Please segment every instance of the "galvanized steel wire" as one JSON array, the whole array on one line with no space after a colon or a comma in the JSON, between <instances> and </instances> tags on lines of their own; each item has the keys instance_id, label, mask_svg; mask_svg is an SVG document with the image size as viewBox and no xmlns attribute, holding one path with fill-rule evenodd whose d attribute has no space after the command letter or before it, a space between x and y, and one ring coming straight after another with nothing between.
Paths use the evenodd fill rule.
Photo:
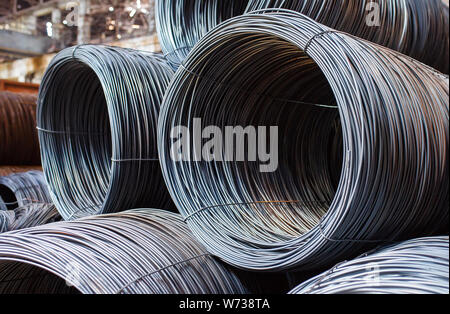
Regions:
<instances>
[{"instance_id":1,"label":"galvanized steel wire","mask_svg":"<svg viewBox=\"0 0 450 314\"><path fill-rule=\"evenodd\" d=\"M51 204L41 203L34 203L8 211L0 211L0 233L24 229L47 224L55 222L60 220L61 218L55 206Z\"/></svg>"},{"instance_id":2,"label":"galvanized steel wire","mask_svg":"<svg viewBox=\"0 0 450 314\"><path fill-rule=\"evenodd\" d=\"M247 291L236 276L211 256L207 252L193 237L180 215L158 210L134 210L126 212L87 218L69 222L61 222L24 230L11 232L0 235L0 293L58 293L73 292L63 283L65 281L83 294L128 294L132 293L147 294L241 294ZM55 275L61 279L55 281Z\"/></svg>"},{"instance_id":3,"label":"galvanized steel wire","mask_svg":"<svg viewBox=\"0 0 450 314\"><path fill-rule=\"evenodd\" d=\"M204 34L222 22L230 18L244 13L247 5L247 1L226 1L208 0L204 1L192 0L156 0L155 8L156 12L156 22L157 30L162 51L172 67L177 68L181 62L188 54L191 49Z\"/></svg>"},{"instance_id":4,"label":"galvanized steel wire","mask_svg":"<svg viewBox=\"0 0 450 314\"><path fill-rule=\"evenodd\" d=\"M170 209L174 207L165 187L158 159L156 132L159 111L163 96L173 74L172 70L161 56L122 48L88 45L66 48L53 59L46 72L41 85L38 103L38 122L44 172L48 181L53 201L66 221L90 215L115 212L140 207L153 207Z\"/></svg>"},{"instance_id":5,"label":"galvanized steel wire","mask_svg":"<svg viewBox=\"0 0 450 314\"><path fill-rule=\"evenodd\" d=\"M449 183L448 167L449 119L448 105L449 95L448 77L408 57L391 50L331 29L295 12L281 10L277 12L262 11L230 19L207 34L195 47L180 67L166 93L160 116L158 136L160 158L166 183L177 206L195 235L211 253L237 267L254 270L318 269L363 252L379 244L414 237L448 233ZM279 169L273 173L260 173L258 162L176 162L171 159L171 131L178 126L187 126L191 132L194 118L201 118L204 126L279 126Z\"/></svg>"},{"instance_id":6,"label":"galvanized steel wire","mask_svg":"<svg viewBox=\"0 0 450 314\"><path fill-rule=\"evenodd\" d=\"M51 199L46 181L43 173L39 171L29 171L31 172L13 174L9 176L0 177L0 196L3 200L3 209L13 209L35 203L51 203Z\"/></svg>"},{"instance_id":7,"label":"galvanized steel wire","mask_svg":"<svg viewBox=\"0 0 450 314\"><path fill-rule=\"evenodd\" d=\"M315 277L301 284L289 293L294 294L449 294L449 237L435 237L410 240L402 243L383 248L360 257L354 260L341 263L329 271Z\"/></svg>"},{"instance_id":8,"label":"galvanized steel wire","mask_svg":"<svg viewBox=\"0 0 450 314\"><path fill-rule=\"evenodd\" d=\"M335 29L352 34L359 37L398 51L433 67L444 73L449 73L449 6L441 0L380 0L376 1L370 0L309 0L249 0L247 11L272 8L280 8L294 10L306 15L323 24Z\"/></svg>"},{"instance_id":9,"label":"galvanized steel wire","mask_svg":"<svg viewBox=\"0 0 450 314\"><path fill-rule=\"evenodd\" d=\"M0 91L0 165L40 165L39 142L36 127L36 104L37 98L33 95L12 93L7 91Z\"/></svg>"}]
</instances>

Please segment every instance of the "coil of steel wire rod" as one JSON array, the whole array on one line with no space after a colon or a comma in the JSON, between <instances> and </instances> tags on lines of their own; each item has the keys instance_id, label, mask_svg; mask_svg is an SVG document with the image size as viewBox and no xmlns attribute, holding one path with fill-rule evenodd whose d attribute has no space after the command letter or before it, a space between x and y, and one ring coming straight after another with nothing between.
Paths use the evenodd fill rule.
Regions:
<instances>
[{"instance_id":1,"label":"coil of steel wire rod","mask_svg":"<svg viewBox=\"0 0 450 314\"><path fill-rule=\"evenodd\" d=\"M363 38L408 55L445 73L449 74L449 9L448 4L441 0L380 0L376 1L370 0L308 0L249 0L247 11L271 8L283 8L297 11L308 16L321 23L338 30L350 33L358 37Z\"/></svg>"},{"instance_id":2,"label":"coil of steel wire rod","mask_svg":"<svg viewBox=\"0 0 450 314\"><path fill-rule=\"evenodd\" d=\"M239 294L246 293L246 289L235 275L212 257L205 250L193 237L180 215L158 210L133 210L127 212L91 217L69 222L61 222L29 229L11 232L0 235L0 293L61 293L68 292L60 282L65 280L82 294L129 294L133 293L156 294ZM50 273L60 278L56 280Z\"/></svg>"},{"instance_id":3,"label":"coil of steel wire rod","mask_svg":"<svg viewBox=\"0 0 450 314\"><path fill-rule=\"evenodd\" d=\"M31 172L13 174L5 177L0 177L0 195L8 209L13 209L35 203L51 203L51 199L43 173L39 171L29 171Z\"/></svg>"},{"instance_id":4,"label":"coil of steel wire rod","mask_svg":"<svg viewBox=\"0 0 450 314\"><path fill-rule=\"evenodd\" d=\"M66 221L90 215L142 207L175 208L165 187L158 159L156 131L160 104L173 73L163 58L158 55L126 49L101 46L85 45L62 50L52 61L45 74L41 86L38 102L38 122L44 172L48 181L53 201Z\"/></svg>"},{"instance_id":5,"label":"coil of steel wire rod","mask_svg":"<svg viewBox=\"0 0 450 314\"><path fill-rule=\"evenodd\" d=\"M188 54L191 49L205 33L222 22L230 18L244 13L247 5L247 1L225 1L209 0L205 1L191 0L156 0L155 8L156 16L156 24L161 48L172 67L177 68L180 63Z\"/></svg>"},{"instance_id":6,"label":"coil of steel wire rod","mask_svg":"<svg viewBox=\"0 0 450 314\"><path fill-rule=\"evenodd\" d=\"M341 263L331 270L307 281L290 292L292 294L416 294L449 294L449 237L444 237L416 239L377 250L351 261Z\"/></svg>"},{"instance_id":7,"label":"coil of steel wire rod","mask_svg":"<svg viewBox=\"0 0 450 314\"><path fill-rule=\"evenodd\" d=\"M9 211L0 211L0 233L24 229L42 225L55 222L60 220L61 218L55 206L51 204L41 203L34 203Z\"/></svg>"},{"instance_id":8,"label":"coil of steel wire rod","mask_svg":"<svg viewBox=\"0 0 450 314\"><path fill-rule=\"evenodd\" d=\"M159 153L165 179L172 197L194 234L212 254L237 267L253 270L319 269L356 255L382 243L448 232L449 204L448 148L449 144L449 93L448 78L435 70L397 52L331 29L291 10L274 13L263 11L230 19L207 34L196 46L175 75L166 93L160 116L158 133ZM227 142L223 135L230 127L247 129L240 141L233 135ZM247 153L243 162L236 152L248 152L257 148L259 158Z\"/></svg>"},{"instance_id":9,"label":"coil of steel wire rod","mask_svg":"<svg viewBox=\"0 0 450 314\"><path fill-rule=\"evenodd\" d=\"M17 94L5 91L0 91L0 165L40 165L39 145L36 127L36 96L25 94Z\"/></svg>"},{"instance_id":10,"label":"coil of steel wire rod","mask_svg":"<svg viewBox=\"0 0 450 314\"><path fill-rule=\"evenodd\" d=\"M0 166L0 177L5 176L6 176L17 173L22 173L32 171L41 171L42 173L42 167L40 166Z\"/></svg>"}]
</instances>

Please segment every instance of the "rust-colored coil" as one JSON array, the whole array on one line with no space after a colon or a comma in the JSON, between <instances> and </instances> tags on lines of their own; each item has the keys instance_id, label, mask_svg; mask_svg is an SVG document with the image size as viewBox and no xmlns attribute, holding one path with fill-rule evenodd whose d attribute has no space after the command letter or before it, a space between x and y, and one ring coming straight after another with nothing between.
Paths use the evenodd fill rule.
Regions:
<instances>
[{"instance_id":1,"label":"rust-colored coil","mask_svg":"<svg viewBox=\"0 0 450 314\"><path fill-rule=\"evenodd\" d=\"M18 94L2 91L0 94L0 165L40 165L40 159L39 144L36 126L36 107L37 97L33 95L23 94Z\"/></svg>"}]
</instances>

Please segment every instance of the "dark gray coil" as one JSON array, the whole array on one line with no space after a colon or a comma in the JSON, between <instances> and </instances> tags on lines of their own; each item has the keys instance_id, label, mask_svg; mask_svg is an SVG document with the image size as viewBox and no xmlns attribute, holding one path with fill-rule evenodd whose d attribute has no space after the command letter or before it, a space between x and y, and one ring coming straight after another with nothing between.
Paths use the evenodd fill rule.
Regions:
<instances>
[{"instance_id":1,"label":"dark gray coil","mask_svg":"<svg viewBox=\"0 0 450 314\"><path fill-rule=\"evenodd\" d=\"M247 11L272 8L283 8L297 11L310 17L318 22L338 30L349 33L408 55L445 73L449 73L449 6L441 0L339 0L249 0Z\"/></svg>"},{"instance_id":2,"label":"dark gray coil","mask_svg":"<svg viewBox=\"0 0 450 314\"><path fill-rule=\"evenodd\" d=\"M158 159L156 137L158 116L162 99L173 73L163 58L158 55L126 49L102 46L85 45L65 49L52 60L46 72L41 85L38 102L38 122L43 166L54 203L66 221L89 215L117 212L126 209L143 207L174 208L170 197L165 188Z\"/></svg>"},{"instance_id":3,"label":"dark gray coil","mask_svg":"<svg viewBox=\"0 0 450 314\"><path fill-rule=\"evenodd\" d=\"M24 229L33 227L43 225L54 222L59 221L61 218L55 206L51 204L39 203L33 203L31 204L8 211L0 211L0 233Z\"/></svg>"},{"instance_id":4,"label":"dark gray coil","mask_svg":"<svg viewBox=\"0 0 450 314\"><path fill-rule=\"evenodd\" d=\"M271 12L265 11L230 19L211 31L197 44L176 74L165 96L160 118L158 135L160 158L166 183L177 206L195 235L211 253L238 267L254 270L319 269L356 255L382 243L448 232L449 204L448 150L449 146L449 86L447 77L427 66L397 52L331 29L293 11ZM278 126L279 167L272 173L261 173L261 163L248 160L244 162L199 161L174 161L171 155L174 141L171 136L176 127L185 126L194 134L193 120L201 117L203 126L216 126L224 132L226 126Z\"/></svg>"},{"instance_id":5,"label":"dark gray coil","mask_svg":"<svg viewBox=\"0 0 450 314\"><path fill-rule=\"evenodd\" d=\"M65 281L77 291L84 294L239 294L246 293L246 289L234 273L230 271L208 254L204 248L196 242L180 215L158 210L135 210L122 213L85 218L70 222L61 222L24 230L11 232L0 235L0 293L61 293L72 292L64 282Z\"/></svg>"},{"instance_id":6,"label":"dark gray coil","mask_svg":"<svg viewBox=\"0 0 450 314\"><path fill-rule=\"evenodd\" d=\"M5 177L0 177L0 195L7 209L14 209L20 207L26 206L33 203L51 203L51 199L46 181L43 173L39 171L29 171L31 172L13 174ZM5 209L5 206L0 205L3 209Z\"/></svg>"},{"instance_id":7,"label":"dark gray coil","mask_svg":"<svg viewBox=\"0 0 450 314\"><path fill-rule=\"evenodd\" d=\"M425 238L412 240L380 249L374 252L369 253L354 260L341 263L329 271L315 277L300 285L289 293L294 294L449 294L449 237L436 237L434 238Z\"/></svg>"},{"instance_id":8,"label":"dark gray coil","mask_svg":"<svg viewBox=\"0 0 450 314\"><path fill-rule=\"evenodd\" d=\"M167 59L173 68L177 68L181 61L185 59L192 47L198 42L200 38L210 30L222 22L230 18L244 13L247 5L247 1L230 1L204 0L200 1L196 0L156 0L155 8L156 10L156 24L161 48Z\"/></svg>"}]
</instances>

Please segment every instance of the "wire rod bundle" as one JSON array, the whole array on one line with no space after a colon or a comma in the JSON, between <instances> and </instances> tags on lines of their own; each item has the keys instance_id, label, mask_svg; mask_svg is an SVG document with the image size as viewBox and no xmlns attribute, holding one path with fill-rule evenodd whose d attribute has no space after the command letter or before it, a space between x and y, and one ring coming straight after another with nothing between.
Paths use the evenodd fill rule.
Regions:
<instances>
[{"instance_id":1,"label":"wire rod bundle","mask_svg":"<svg viewBox=\"0 0 450 314\"><path fill-rule=\"evenodd\" d=\"M449 94L448 78L433 69L397 52L331 29L293 11L271 12L263 11L229 19L206 35L196 46L175 75L166 93L160 116L158 136L160 158L166 183L177 206L195 235L211 253L237 267L253 270L319 269L368 250L377 244L448 232L449 184L448 166L449 118L448 106ZM258 133L257 144L249 144L265 152L272 146L278 150L278 166L274 172L262 172L261 167L267 163L264 157L237 162L236 153L221 149L220 143L238 150L237 139L227 142L217 133L230 127L265 126L265 132ZM177 138L173 138L184 125L192 136L200 119L203 127L216 126L214 134L201 140L201 148L209 154L199 160L192 156L200 145L192 143L181 153L184 157L177 161ZM269 137L269 126L278 126L278 136ZM214 156L210 157L211 142L216 143ZM249 134L241 143L251 143Z\"/></svg>"},{"instance_id":2,"label":"wire rod bundle","mask_svg":"<svg viewBox=\"0 0 450 314\"><path fill-rule=\"evenodd\" d=\"M0 166L0 177L5 176L7 176L16 173L22 173L32 171L42 171L42 167L40 166Z\"/></svg>"},{"instance_id":3,"label":"wire rod bundle","mask_svg":"<svg viewBox=\"0 0 450 314\"><path fill-rule=\"evenodd\" d=\"M25 206L34 203L51 203L51 199L43 173L39 171L29 171L31 172L13 174L5 177L0 177L0 196L3 200L7 208L12 210L16 208Z\"/></svg>"},{"instance_id":4,"label":"wire rod bundle","mask_svg":"<svg viewBox=\"0 0 450 314\"><path fill-rule=\"evenodd\" d=\"M5 91L0 91L0 165L7 165L11 164L18 165L40 165L39 145L36 127L36 96L24 94L17 94Z\"/></svg>"},{"instance_id":5,"label":"wire rod bundle","mask_svg":"<svg viewBox=\"0 0 450 314\"><path fill-rule=\"evenodd\" d=\"M9 211L0 211L0 233L34 227L54 222L60 220L60 216L55 206L51 204L39 203L34 203Z\"/></svg>"},{"instance_id":6,"label":"wire rod bundle","mask_svg":"<svg viewBox=\"0 0 450 314\"><path fill-rule=\"evenodd\" d=\"M449 294L449 237L444 237L416 239L377 250L351 261L341 263L331 270L307 281L290 292L292 294L414 294Z\"/></svg>"},{"instance_id":7,"label":"wire rod bundle","mask_svg":"<svg viewBox=\"0 0 450 314\"><path fill-rule=\"evenodd\" d=\"M319 22L332 28L352 34L406 54L445 73L449 74L449 6L441 0L380 0L376 1L370 0L343 0L339 1L331 0L249 0L247 11L271 8L283 8L297 11L310 17Z\"/></svg>"},{"instance_id":8,"label":"wire rod bundle","mask_svg":"<svg viewBox=\"0 0 450 314\"><path fill-rule=\"evenodd\" d=\"M59 292L58 287L63 288L61 280L67 282L83 294L239 294L247 292L236 276L208 254L204 248L196 242L180 215L158 210L134 210L123 213L84 218L77 221L56 223L29 229L7 233L0 236L0 293L28 293L67 292L65 288ZM48 273L55 275L61 279L56 281L54 276L48 277Z\"/></svg>"},{"instance_id":9,"label":"wire rod bundle","mask_svg":"<svg viewBox=\"0 0 450 314\"><path fill-rule=\"evenodd\" d=\"M160 56L127 49L101 46L84 45L65 49L53 59L44 76L41 86L38 103L38 122L44 172L47 178L54 203L66 221L90 215L115 212L127 209L143 207L175 208L165 188L158 159L156 131L160 105L166 88L173 74L172 70Z\"/></svg>"},{"instance_id":10,"label":"wire rod bundle","mask_svg":"<svg viewBox=\"0 0 450 314\"><path fill-rule=\"evenodd\" d=\"M247 1L227 1L209 0L205 1L191 0L157 0L155 5L156 13L156 24L161 48L172 67L177 68L181 61L185 59L191 49L204 34L222 22L230 18L244 13L247 5Z\"/></svg>"}]
</instances>

